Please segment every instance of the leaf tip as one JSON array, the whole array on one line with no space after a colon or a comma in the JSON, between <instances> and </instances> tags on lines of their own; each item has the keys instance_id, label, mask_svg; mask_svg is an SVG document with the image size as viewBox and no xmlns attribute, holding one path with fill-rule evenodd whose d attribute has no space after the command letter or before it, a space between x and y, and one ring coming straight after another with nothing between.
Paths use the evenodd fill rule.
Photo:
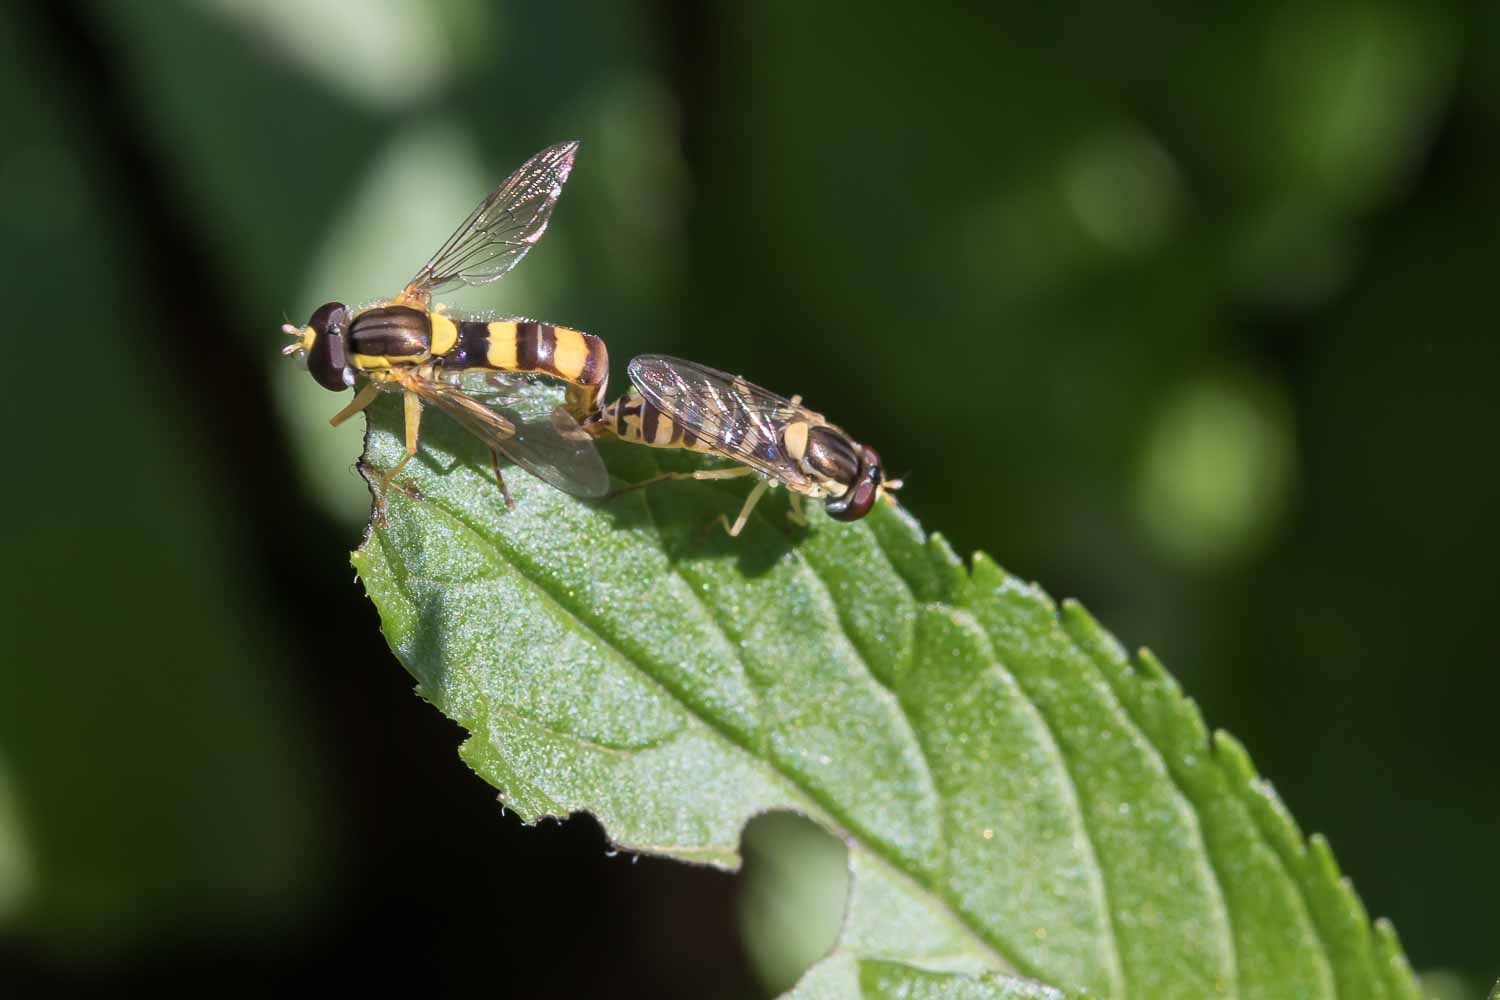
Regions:
<instances>
[{"instance_id":1,"label":"leaf tip","mask_svg":"<svg viewBox=\"0 0 1500 1000\"><path fill-rule=\"evenodd\" d=\"M1064 598L1060 603L1059 621L1064 631L1075 644L1080 647L1104 668L1108 669L1117 676L1128 675L1134 670L1123 645L1075 598Z\"/></svg>"},{"instance_id":2,"label":"leaf tip","mask_svg":"<svg viewBox=\"0 0 1500 1000\"><path fill-rule=\"evenodd\" d=\"M1369 916L1350 879L1341 872L1331 845L1323 833L1314 833L1308 839L1308 852L1317 875L1341 897L1345 905L1360 924L1370 924Z\"/></svg>"},{"instance_id":3,"label":"leaf tip","mask_svg":"<svg viewBox=\"0 0 1500 1000\"><path fill-rule=\"evenodd\" d=\"M962 560L941 533L935 532L928 537L928 550L933 566L937 571L944 589L943 598L960 604L970 587L971 582Z\"/></svg>"},{"instance_id":4,"label":"leaf tip","mask_svg":"<svg viewBox=\"0 0 1500 1000\"><path fill-rule=\"evenodd\" d=\"M1212 736L1214 752L1219 758L1227 773L1241 783L1247 785L1255 780L1257 776L1253 765L1245 748L1233 735L1222 729L1215 729Z\"/></svg>"},{"instance_id":5,"label":"leaf tip","mask_svg":"<svg viewBox=\"0 0 1500 1000\"><path fill-rule=\"evenodd\" d=\"M1377 959L1390 976L1394 995L1408 997L1412 1000L1419 1000L1421 994L1418 977L1403 949L1395 927L1388 919L1381 917L1373 922L1373 936ZM1495 991L1490 994L1491 1000L1500 1000L1500 983L1496 983Z\"/></svg>"},{"instance_id":6,"label":"leaf tip","mask_svg":"<svg viewBox=\"0 0 1500 1000\"><path fill-rule=\"evenodd\" d=\"M1159 684L1174 695L1181 695L1180 685L1149 647L1142 646L1138 648L1134 662L1141 668L1141 672L1147 680Z\"/></svg>"},{"instance_id":7,"label":"leaf tip","mask_svg":"<svg viewBox=\"0 0 1500 1000\"><path fill-rule=\"evenodd\" d=\"M951 566L961 565L961 561L944 535L940 532L935 531L929 534L927 541L929 552L944 565Z\"/></svg>"}]
</instances>

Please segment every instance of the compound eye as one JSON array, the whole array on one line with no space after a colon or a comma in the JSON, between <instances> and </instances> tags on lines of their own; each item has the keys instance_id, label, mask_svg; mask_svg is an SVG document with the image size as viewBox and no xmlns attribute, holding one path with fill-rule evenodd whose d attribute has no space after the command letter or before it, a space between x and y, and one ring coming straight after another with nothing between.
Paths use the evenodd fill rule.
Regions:
<instances>
[{"instance_id":1,"label":"compound eye","mask_svg":"<svg viewBox=\"0 0 1500 1000\"><path fill-rule=\"evenodd\" d=\"M831 499L824 507L832 518L850 523L866 516L874 504L878 491L878 481L866 478L860 480L842 496Z\"/></svg>"},{"instance_id":2,"label":"compound eye","mask_svg":"<svg viewBox=\"0 0 1500 1000\"><path fill-rule=\"evenodd\" d=\"M336 302L329 302L317 308L310 317L308 324L316 332L320 334L333 330L341 332L347 323L348 315L348 309L344 304Z\"/></svg>"},{"instance_id":3,"label":"compound eye","mask_svg":"<svg viewBox=\"0 0 1500 1000\"><path fill-rule=\"evenodd\" d=\"M833 519L844 521L854 521L866 516L879 496L883 476L878 456L872 449L866 447L861 450L861 466L856 477L844 494L829 499L825 504L825 509Z\"/></svg>"},{"instance_id":4,"label":"compound eye","mask_svg":"<svg viewBox=\"0 0 1500 1000\"><path fill-rule=\"evenodd\" d=\"M349 365L344 333L348 320L348 308L341 303L331 302L316 309L307 324L313 332L313 341L307 356L308 369L316 381L325 388L335 391L341 391L353 385L353 372Z\"/></svg>"}]
</instances>

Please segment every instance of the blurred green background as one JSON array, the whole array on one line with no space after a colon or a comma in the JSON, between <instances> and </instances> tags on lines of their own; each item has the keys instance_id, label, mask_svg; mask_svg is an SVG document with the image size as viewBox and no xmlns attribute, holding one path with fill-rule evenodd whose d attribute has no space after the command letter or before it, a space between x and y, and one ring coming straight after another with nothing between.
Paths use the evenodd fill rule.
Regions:
<instances>
[{"instance_id":1,"label":"blurred green background","mask_svg":"<svg viewBox=\"0 0 1500 1000\"><path fill-rule=\"evenodd\" d=\"M325 426L338 400L278 356L280 324L333 297L352 303L395 291L488 189L543 145L576 136L584 147L546 239L511 277L453 301L538 316L606 336L616 367L643 350L686 355L805 399L881 450L909 508L963 551L980 548L1057 595L1077 596L1129 645L1150 644L1217 725L1238 734L1306 830L1326 832L1372 914L1392 917L1415 965L1461 995L1500 976L1496 707L1499 703L1496 264L1500 264L1500 6L1384 0L1314 0L1281 4L992 4L983 12L860 3L767 3L209 0L121 4L0 2L0 76L9 95L0 176L10 370L0 401L9 446L0 516L0 988L172 984L258 989L320 977L504 996L762 996L817 932L786 933L787 898L710 871L609 856L591 819L524 829L453 756L460 733L412 694L347 566L367 510L356 439ZM804 889L828 847L794 825L766 824L810 868L752 852Z\"/></svg>"}]
</instances>

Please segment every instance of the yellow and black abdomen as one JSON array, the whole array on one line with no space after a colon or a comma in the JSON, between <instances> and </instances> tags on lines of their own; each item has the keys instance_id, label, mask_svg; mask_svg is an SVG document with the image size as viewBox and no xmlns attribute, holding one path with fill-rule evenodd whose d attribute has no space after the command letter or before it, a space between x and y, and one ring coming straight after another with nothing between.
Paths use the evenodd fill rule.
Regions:
<instances>
[{"instance_id":1,"label":"yellow and black abdomen","mask_svg":"<svg viewBox=\"0 0 1500 1000\"><path fill-rule=\"evenodd\" d=\"M535 372L567 382L567 407L581 418L595 409L606 389L608 374L608 353L602 339L565 327L523 320L480 321L455 319L440 313L431 313L431 351L434 363L444 371L483 369L518 372Z\"/></svg>"},{"instance_id":2,"label":"yellow and black abdomen","mask_svg":"<svg viewBox=\"0 0 1500 1000\"><path fill-rule=\"evenodd\" d=\"M567 408L581 420L596 409L606 389L608 374L608 351L600 338L564 327L524 320L463 320L438 312L430 312L403 305L387 305L366 310L355 316L348 333L352 366L368 374L379 370L429 365L442 372L485 370L544 374L567 383Z\"/></svg>"},{"instance_id":3,"label":"yellow and black abdomen","mask_svg":"<svg viewBox=\"0 0 1500 1000\"><path fill-rule=\"evenodd\" d=\"M689 427L665 414L632 388L618 399L595 412L585 425L585 429L596 436L611 435L627 442L662 448L679 448L699 452L710 453L718 451L710 437L703 434L701 428Z\"/></svg>"}]
</instances>

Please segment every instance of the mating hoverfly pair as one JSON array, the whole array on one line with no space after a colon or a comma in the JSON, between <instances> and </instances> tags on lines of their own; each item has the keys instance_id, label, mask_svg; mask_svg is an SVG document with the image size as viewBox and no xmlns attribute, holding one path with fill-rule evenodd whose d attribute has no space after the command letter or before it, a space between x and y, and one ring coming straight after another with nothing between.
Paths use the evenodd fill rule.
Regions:
<instances>
[{"instance_id":1,"label":"mating hoverfly pair","mask_svg":"<svg viewBox=\"0 0 1500 1000\"><path fill-rule=\"evenodd\" d=\"M316 309L305 326L282 326L295 339L282 353L305 356L309 372L322 387L339 392L366 383L330 421L335 427L370 405L383 392L400 392L404 405L405 455L379 477L377 509L383 514L386 493L399 471L417 453L423 404L437 406L490 448L495 476L508 506L514 505L499 468L499 454L566 493L584 498L611 497L609 477L595 447L595 438L609 437L657 448L680 448L716 455L737 463L726 468L667 474L614 492L618 493L674 478L717 479L760 476L732 525L723 519L730 536L738 535L766 489L777 486L824 502L828 513L839 520L856 521L900 481L886 480L877 454L812 410L724 372L663 355L640 355L627 366L633 389L605 406L609 353L600 338L568 328L521 319L490 320L461 314L431 300L435 293L465 285L488 284L506 274L542 236L574 161L579 143L569 141L538 152L483 201L395 298L356 308L332 301ZM564 403L541 417L520 405L538 375L565 385ZM792 504L792 519L801 521L800 506Z\"/></svg>"}]
</instances>

